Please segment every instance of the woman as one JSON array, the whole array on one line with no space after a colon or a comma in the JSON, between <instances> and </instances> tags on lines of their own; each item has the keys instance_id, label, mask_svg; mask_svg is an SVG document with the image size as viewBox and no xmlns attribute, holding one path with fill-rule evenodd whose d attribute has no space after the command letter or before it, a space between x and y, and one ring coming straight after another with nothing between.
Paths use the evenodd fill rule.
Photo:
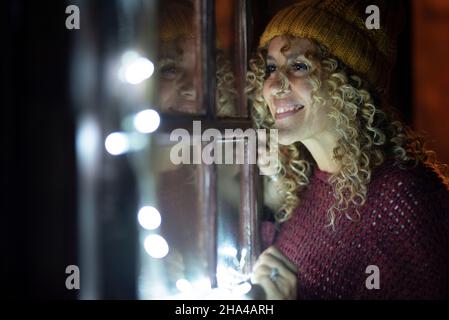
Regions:
<instances>
[{"instance_id":1,"label":"woman","mask_svg":"<svg viewBox=\"0 0 449 320\"><path fill-rule=\"evenodd\" d=\"M388 76L395 58L396 36L400 26L390 3L379 3L381 26L380 30L368 30L365 24L367 3L363 1L313 1L300 2L277 13L261 36L257 56L250 61L249 92L255 109L254 118L257 128L278 128L280 164L277 173L269 182L281 200L281 206L274 216L275 224L265 224L263 230L264 240L272 245L261 254L255 266L252 281L263 288L268 299L443 299L449 297L448 279L449 271L449 194L442 168L423 147L422 141L394 117L382 101L388 85Z\"/></svg>"},{"instance_id":2,"label":"woman","mask_svg":"<svg viewBox=\"0 0 449 320\"><path fill-rule=\"evenodd\" d=\"M200 107L198 93L199 79L197 75L199 59L196 55L197 38L195 35L193 22L194 12L193 6L189 1L169 0L161 4L160 13L158 56L156 66L156 80L157 88L155 96L155 103L162 112L180 114L201 114L205 112ZM228 117L235 116L235 100L236 96L235 83L231 62L217 43L216 58L216 79L217 89L216 112L218 116Z\"/></svg>"}]
</instances>

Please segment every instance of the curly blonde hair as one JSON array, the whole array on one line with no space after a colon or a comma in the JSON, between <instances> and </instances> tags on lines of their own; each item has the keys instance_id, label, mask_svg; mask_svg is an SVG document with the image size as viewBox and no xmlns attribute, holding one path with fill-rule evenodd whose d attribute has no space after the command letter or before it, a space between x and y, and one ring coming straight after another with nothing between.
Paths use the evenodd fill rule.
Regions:
<instances>
[{"instance_id":1,"label":"curly blonde hair","mask_svg":"<svg viewBox=\"0 0 449 320\"><path fill-rule=\"evenodd\" d=\"M222 50L218 50L216 58L216 79L217 97L216 101L217 115L220 116L228 116L228 117L236 115L236 106L235 108L237 92L235 88L235 79L234 74L232 70L232 65L229 59L227 58Z\"/></svg>"},{"instance_id":2,"label":"curly blonde hair","mask_svg":"<svg viewBox=\"0 0 449 320\"><path fill-rule=\"evenodd\" d=\"M398 120L393 109L386 105L383 110L378 107L377 97L370 93L369 85L337 59L330 54L327 48L313 41L318 48L318 54L307 58L317 63L318 67L310 75L313 103L321 103L325 100L317 94L323 84L328 89L330 105L328 116L335 122L338 136L337 145L333 151L334 158L340 164L340 171L330 177L329 182L333 185L335 201L328 211L329 226L334 227L337 219L344 214L348 219L355 220L361 218L358 209L365 203L369 183L374 169L388 159L394 159L402 168L416 165L421 162L429 165L443 177L447 177L447 168L437 163L433 152L426 150L423 139ZM283 206L274 214L275 221L279 225L291 218L294 210L301 203L301 192L309 183L315 163L308 151L302 143L296 142L287 146L279 146L279 163L276 176L281 187L279 191L283 198ZM263 97L262 92L265 80L267 47L259 48L249 65L247 93L253 104L253 119L255 127L269 129L274 128L274 120ZM291 36L287 36L289 43L295 39ZM355 211L355 217L350 215ZM347 210L352 207L356 210Z\"/></svg>"}]
</instances>

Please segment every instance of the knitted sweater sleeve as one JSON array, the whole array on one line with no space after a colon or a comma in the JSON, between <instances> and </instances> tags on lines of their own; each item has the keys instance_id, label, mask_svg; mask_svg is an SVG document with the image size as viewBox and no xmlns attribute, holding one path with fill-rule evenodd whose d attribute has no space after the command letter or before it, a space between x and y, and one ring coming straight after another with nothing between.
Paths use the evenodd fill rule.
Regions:
<instances>
[{"instance_id":1,"label":"knitted sweater sleeve","mask_svg":"<svg viewBox=\"0 0 449 320\"><path fill-rule=\"evenodd\" d=\"M414 175L403 173L390 174L381 179L378 186L373 186L374 191L371 195L372 201L366 204L369 214L369 223L365 223L361 231L365 234L366 244L366 255L363 260L368 265L377 266L379 271L379 288L368 289L369 285L361 286L355 290L353 298L358 299L442 299L448 297L448 278L449 274L448 265L449 258L448 245L449 226L448 219L449 209L448 192L435 175L426 171ZM368 269L366 273L367 282L374 283L373 278L367 279L376 272Z\"/></svg>"}]
</instances>

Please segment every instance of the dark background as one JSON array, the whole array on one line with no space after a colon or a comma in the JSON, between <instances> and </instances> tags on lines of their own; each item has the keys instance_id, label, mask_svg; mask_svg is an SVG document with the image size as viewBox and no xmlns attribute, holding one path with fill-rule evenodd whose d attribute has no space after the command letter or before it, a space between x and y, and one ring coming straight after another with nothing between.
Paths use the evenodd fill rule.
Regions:
<instances>
[{"instance_id":1,"label":"dark background","mask_svg":"<svg viewBox=\"0 0 449 320\"><path fill-rule=\"evenodd\" d=\"M76 299L76 292L65 289L65 266L78 263L77 244L77 194L75 140L75 117L69 91L69 71L70 55L73 38L76 32L65 29L65 9L68 4L63 1L44 1L7 0L2 2L2 31L2 84L1 109L2 133L1 168L2 172L1 243L1 253L2 297L10 299ZM400 39L398 64L396 70L394 104L402 113L407 123L413 124L414 106L412 91L413 85L413 30L412 26L413 8L407 1L408 24ZM261 27L277 9L292 1L253 1L254 27L255 34L260 33ZM438 140L440 144L448 144L444 141Z\"/></svg>"},{"instance_id":2,"label":"dark background","mask_svg":"<svg viewBox=\"0 0 449 320\"><path fill-rule=\"evenodd\" d=\"M3 93L1 98L2 142L2 192L1 227L2 259L1 267L2 281L2 294L7 298L75 298L76 292L65 289L66 265L76 264L77 258L76 181L74 139L74 117L69 96L69 79L68 68L71 37L70 31L65 28L65 8L67 4L63 1L29 1L7 0L2 3L2 10L6 17L2 18L3 26L2 50L4 56L2 60L2 83Z\"/></svg>"}]
</instances>

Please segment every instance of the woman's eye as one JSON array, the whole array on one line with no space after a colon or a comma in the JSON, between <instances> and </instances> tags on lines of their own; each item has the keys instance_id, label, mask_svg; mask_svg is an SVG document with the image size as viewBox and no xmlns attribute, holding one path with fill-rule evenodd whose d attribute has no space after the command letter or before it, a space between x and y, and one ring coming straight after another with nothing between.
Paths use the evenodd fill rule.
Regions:
<instances>
[{"instance_id":1,"label":"woman's eye","mask_svg":"<svg viewBox=\"0 0 449 320\"><path fill-rule=\"evenodd\" d=\"M296 71L300 71L304 72L309 70L309 66L306 64L301 62L299 63L294 63L292 66L293 70Z\"/></svg>"},{"instance_id":2,"label":"woman's eye","mask_svg":"<svg viewBox=\"0 0 449 320\"><path fill-rule=\"evenodd\" d=\"M271 73L275 72L276 70L276 66L274 65L267 65L266 69L266 73L265 71L267 77L271 75Z\"/></svg>"},{"instance_id":3,"label":"woman's eye","mask_svg":"<svg viewBox=\"0 0 449 320\"><path fill-rule=\"evenodd\" d=\"M177 76L178 71L177 67L174 65L166 65L162 67L161 67L159 72L163 78L170 79L171 79Z\"/></svg>"}]
</instances>

